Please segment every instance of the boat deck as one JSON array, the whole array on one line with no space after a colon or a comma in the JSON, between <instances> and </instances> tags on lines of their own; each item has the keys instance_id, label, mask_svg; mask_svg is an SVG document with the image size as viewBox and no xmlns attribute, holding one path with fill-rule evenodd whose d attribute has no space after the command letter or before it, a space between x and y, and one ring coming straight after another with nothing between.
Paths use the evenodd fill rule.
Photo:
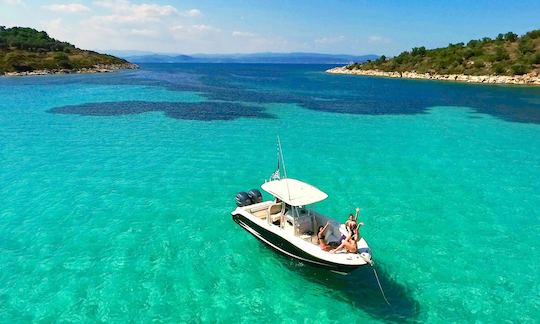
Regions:
<instances>
[{"instance_id":1,"label":"boat deck","mask_svg":"<svg viewBox=\"0 0 540 324\"><path fill-rule=\"evenodd\" d=\"M324 226L327 221L331 223L326 232L326 242L331 245L336 245L340 240L344 230L343 225L330 218L308 209L302 209L300 215L294 220L293 218L281 203L276 203L272 201L266 201L260 203L244 207L242 208L252 215L262 220L266 221L270 217L272 224L283 229L293 235L301 238L305 241L310 242L315 245L318 245L317 233L319 226ZM358 243L359 250L363 247L367 247L365 241L361 239Z\"/></svg>"}]
</instances>

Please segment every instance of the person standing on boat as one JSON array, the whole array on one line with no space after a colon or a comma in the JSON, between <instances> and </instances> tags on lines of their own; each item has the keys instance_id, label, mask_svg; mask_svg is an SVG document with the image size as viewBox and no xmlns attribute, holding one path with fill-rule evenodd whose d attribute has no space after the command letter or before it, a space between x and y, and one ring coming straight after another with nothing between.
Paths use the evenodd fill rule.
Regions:
<instances>
[{"instance_id":1,"label":"person standing on boat","mask_svg":"<svg viewBox=\"0 0 540 324\"><path fill-rule=\"evenodd\" d=\"M354 236L357 242L360 238L359 233L359 227L364 225L364 223L362 222L358 223L360 208L356 207L356 214L354 217L352 213L350 214L349 215L349 219L345 222L345 226L348 232L348 236L350 237Z\"/></svg>"}]
</instances>

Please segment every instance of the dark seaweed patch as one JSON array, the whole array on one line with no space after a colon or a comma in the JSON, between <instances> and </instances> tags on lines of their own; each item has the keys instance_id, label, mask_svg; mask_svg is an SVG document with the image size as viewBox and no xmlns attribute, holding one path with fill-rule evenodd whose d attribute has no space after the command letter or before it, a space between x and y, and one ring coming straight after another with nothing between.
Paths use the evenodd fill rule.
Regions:
<instances>
[{"instance_id":1,"label":"dark seaweed patch","mask_svg":"<svg viewBox=\"0 0 540 324\"><path fill-rule=\"evenodd\" d=\"M75 76L68 78L58 78L57 82L71 82L72 78L78 82L105 84L144 85L162 86L174 91L196 91L211 101L228 102L204 107L201 111L212 107L218 110L215 114L210 111L205 112L210 118L187 116L187 119L210 120L225 112L224 118L216 119L235 119L235 111L243 111L244 107L235 107L232 112L222 111L223 105L232 105L239 102L250 103L255 107L245 117L267 118L258 106L268 103L295 103L305 108L325 112L372 115L419 114L434 106L458 106L469 107L479 113L488 114L507 121L540 124L540 88L531 87L474 85L461 83L333 75L323 73L329 66L225 64L143 64L141 70L115 74L87 76Z\"/></svg>"},{"instance_id":2,"label":"dark seaweed patch","mask_svg":"<svg viewBox=\"0 0 540 324\"><path fill-rule=\"evenodd\" d=\"M121 101L121 102L90 103L78 105L72 105L52 108L47 112L59 114L72 114L84 116L113 116L139 114L147 112L163 112L166 116L177 119L209 121L216 120L231 120L241 118L274 118L274 116L265 112L263 108L254 106L249 106L236 103L226 102L206 102L194 103L172 102Z\"/></svg>"},{"instance_id":3,"label":"dark seaweed patch","mask_svg":"<svg viewBox=\"0 0 540 324\"><path fill-rule=\"evenodd\" d=\"M249 65L227 64L216 65L208 64L185 64L187 65L169 66L158 65L150 66L143 76L166 83L170 90L181 90L196 91L213 100L249 102L262 104L269 103L295 103L305 108L320 111L339 113L376 115L415 114L425 113L430 106L457 106L470 107L479 113L488 114L507 121L526 123L540 123L540 103L536 100L540 95L540 89L532 87L480 85L446 82L331 75L322 72L328 66Z\"/></svg>"}]
</instances>

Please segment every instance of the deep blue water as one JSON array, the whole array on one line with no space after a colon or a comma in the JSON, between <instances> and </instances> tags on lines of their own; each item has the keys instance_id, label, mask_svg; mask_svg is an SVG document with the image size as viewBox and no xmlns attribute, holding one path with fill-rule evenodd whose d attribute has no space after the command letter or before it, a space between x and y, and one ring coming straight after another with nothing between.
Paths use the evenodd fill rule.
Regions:
<instances>
[{"instance_id":1,"label":"deep blue water","mask_svg":"<svg viewBox=\"0 0 540 324\"><path fill-rule=\"evenodd\" d=\"M186 109L175 109L173 104L165 104L158 102L130 103L116 102L113 111L103 111L111 106L104 102L105 107L85 105L83 113L75 107L60 108L54 111L67 113L107 115L114 112L135 113L160 110L166 112L170 117L186 119L230 119L236 117L252 117L267 118L272 117L260 108L261 103L293 103L309 109L340 113L385 115L383 114L416 114L425 112L427 108L434 106L463 106L510 121L529 123L540 123L540 103L538 97L540 89L533 87L489 85L475 85L438 81L400 80L381 78L355 77L338 75L329 76L322 72L330 66L299 65L231 64L143 64L143 70L111 77L96 77L87 81L94 82L165 86L172 90L191 91L203 93L206 98L213 101L213 109L208 110L208 102L192 104ZM186 111L198 106L206 112L203 114L194 114Z\"/></svg>"}]
</instances>

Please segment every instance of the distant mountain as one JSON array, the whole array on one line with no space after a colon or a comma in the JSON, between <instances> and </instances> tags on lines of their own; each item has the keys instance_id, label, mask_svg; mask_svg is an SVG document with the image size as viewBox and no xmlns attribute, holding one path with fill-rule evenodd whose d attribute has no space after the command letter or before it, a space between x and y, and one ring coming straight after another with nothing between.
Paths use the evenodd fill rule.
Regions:
<instances>
[{"instance_id":1,"label":"distant mountain","mask_svg":"<svg viewBox=\"0 0 540 324\"><path fill-rule=\"evenodd\" d=\"M138 63L263 63L286 64L349 64L353 62L363 62L369 60L374 60L379 57L376 55L364 55L360 56L336 54L306 53L264 53L242 54L195 54L191 55L167 54L157 54L157 53L137 55L122 55L121 52L114 51L115 54L131 62Z\"/></svg>"}]
</instances>

